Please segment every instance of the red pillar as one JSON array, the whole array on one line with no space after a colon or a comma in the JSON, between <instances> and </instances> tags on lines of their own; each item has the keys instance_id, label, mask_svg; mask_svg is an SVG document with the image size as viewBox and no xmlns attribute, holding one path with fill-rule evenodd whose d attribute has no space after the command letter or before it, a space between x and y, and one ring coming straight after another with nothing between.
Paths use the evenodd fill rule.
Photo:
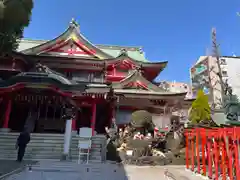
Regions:
<instances>
[{"instance_id":1,"label":"red pillar","mask_svg":"<svg viewBox=\"0 0 240 180\"><path fill-rule=\"evenodd\" d=\"M188 130L185 131L186 143L186 149L185 153L186 159L186 168L189 169L189 134Z\"/></svg>"},{"instance_id":2,"label":"red pillar","mask_svg":"<svg viewBox=\"0 0 240 180\"><path fill-rule=\"evenodd\" d=\"M95 128L96 116L96 102L94 101L92 105L92 116L91 121L92 135L94 135Z\"/></svg>"},{"instance_id":3,"label":"red pillar","mask_svg":"<svg viewBox=\"0 0 240 180\"><path fill-rule=\"evenodd\" d=\"M205 158L206 152L206 137L207 139L206 135L206 131L203 127L201 130L200 136L202 137L202 163L203 175L206 176L206 156Z\"/></svg>"},{"instance_id":4,"label":"red pillar","mask_svg":"<svg viewBox=\"0 0 240 180\"><path fill-rule=\"evenodd\" d=\"M210 133L208 132L211 130L208 130L207 139L208 137L207 142L207 149L208 163L208 176L211 180L212 178L212 137Z\"/></svg>"},{"instance_id":5,"label":"red pillar","mask_svg":"<svg viewBox=\"0 0 240 180\"><path fill-rule=\"evenodd\" d=\"M72 119L72 131L77 131L76 122L78 118L78 111L76 111L76 114L74 119Z\"/></svg>"},{"instance_id":6,"label":"red pillar","mask_svg":"<svg viewBox=\"0 0 240 180\"><path fill-rule=\"evenodd\" d=\"M8 128L8 127L10 116L11 111L12 101L9 99L7 103L7 108L5 113L5 117L4 121L3 128Z\"/></svg>"},{"instance_id":7,"label":"red pillar","mask_svg":"<svg viewBox=\"0 0 240 180\"><path fill-rule=\"evenodd\" d=\"M195 132L196 131L192 130L191 135L191 161L192 167L191 165L191 169L193 172L195 168L194 164L195 166L195 156L196 152L195 154L194 143L195 143L193 137L194 139Z\"/></svg>"},{"instance_id":8,"label":"red pillar","mask_svg":"<svg viewBox=\"0 0 240 180\"><path fill-rule=\"evenodd\" d=\"M199 171L201 171L200 166L200 155L199 144L200 140L199 135L200 132L199 129L196 129L196 149L197 163L197 171L200 175L201 172Z\"/></svg>"}]
</instances>

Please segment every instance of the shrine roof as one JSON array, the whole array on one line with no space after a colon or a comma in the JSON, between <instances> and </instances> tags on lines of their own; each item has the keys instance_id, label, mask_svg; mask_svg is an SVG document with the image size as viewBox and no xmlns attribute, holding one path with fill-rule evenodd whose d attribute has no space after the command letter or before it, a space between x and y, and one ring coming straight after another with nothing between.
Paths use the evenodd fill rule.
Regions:
<instances>
[{"instance_id":1,"label":"shrine roof","mask_svg":"<svg viewBox=\"0 0 240 180\"><path fill-rule=\"evenodd\" d=\"M128 56L138 61L143 62L150 62L145 57L144 52L142 52L142 47L121 46L113 45L95 45L96 47L100 49L107 54L115 58L116 57L118 57L121 52L122 48L123 49L127 50ZM47 40L43 40L25 39L21 39L17 51L19 52L35 47L47 42L49 41Z\"/></svg>"},{"instance_id":2,"label":"shrine roof","mask_svg":"<svg viewBox=\"0 0 240 180\"><path fill-rule=\"evenodd\" d=\"M112 86L114 88L114 92L119 93L137 95L144 95L149 96L147 95L158 96L179 96L183 98L184 99L187 93L188 92L176 92L168 90L165 89L156 85L149 81L142 75L141 70L134 70L131 74L124 79L119 82L113 83Z\"/></svg>"}]
</instances>

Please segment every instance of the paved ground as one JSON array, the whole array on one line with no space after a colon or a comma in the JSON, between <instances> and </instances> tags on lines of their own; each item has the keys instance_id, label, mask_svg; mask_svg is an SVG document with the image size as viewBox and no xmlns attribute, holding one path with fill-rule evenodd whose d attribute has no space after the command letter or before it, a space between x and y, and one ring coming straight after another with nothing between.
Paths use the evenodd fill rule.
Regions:
<instances>
[{"instance_id":1,"label":"paved ground","mask_svg":"<svg viewBox=\"0 0 240 180\"><path fill-rule=\"evenodd\" d=\"M146 167L126 166L125 167L112 164L90 164L88 165L84 164L78 165L74 162L41 162L37 165L33 165L30 172L28 168L20 173L9 176L6 180L11 180L15 179L20 180L77 180L93 180L91 179L100 180L142 180L146 179L149 180L153 180L162 179L160 180L169 179L164 175L166 174L174 180L201 180L201 178L193 176L190 172L186 172L183 166Z\"/></svg>"},{"instance_id":2,"label":"paved ground","mask_svg":"<svg viewBox=\"0 0 240 180\"><path fill-rule=\"evenodd\" d=\"M0 160L0 176L4 174L8 173L12 171L25 165L26 164L34 164L37 162L35 161L25 161L22 163L17 162L13 160Z\"/></svg>"}]
</instances>

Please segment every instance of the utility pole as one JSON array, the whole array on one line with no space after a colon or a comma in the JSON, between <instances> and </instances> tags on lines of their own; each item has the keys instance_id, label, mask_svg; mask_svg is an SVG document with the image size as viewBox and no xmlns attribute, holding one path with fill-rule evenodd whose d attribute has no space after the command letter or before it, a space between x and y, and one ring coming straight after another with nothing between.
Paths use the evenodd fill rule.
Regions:
<instances>
[{"instance_id":1,"label":"utility pole","mask_svg":"<svg viewBox=\"0 0 240 180\"><path fill-rule=\"evenodd\" d=\"M218 70L217 74L219 78L220 87L221 95L221 107L225 106L224 105L225 89L225 83L223 82L222 73L221 67L220 64L220 59L219 44L217 44L216 32L216 28L212 28L212 34L211 32L212 40L212 53L214 58L215 56L217 63L216 61L218 69Z\"/></svg>"}]
</instances>

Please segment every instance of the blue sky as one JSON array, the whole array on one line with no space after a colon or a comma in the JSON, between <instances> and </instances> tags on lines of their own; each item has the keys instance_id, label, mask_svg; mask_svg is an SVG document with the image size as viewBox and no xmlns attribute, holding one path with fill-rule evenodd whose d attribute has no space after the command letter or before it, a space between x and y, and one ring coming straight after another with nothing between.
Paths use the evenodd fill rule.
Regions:
<instances>
[{"instance_id":1,"label":"blue sky","mask_svg":"<svg viewBox=\"0 0 240 180\"><path fill-rule=\"evenodd\" d=\"M51 39L57 36L67 28L68 24L73 17L77 20L80 25L81 32L93 43L98 44L105 44L133 46L143 46L147 58L152 61L169 61L167 68L159 75L159 80L172 80L189 82L189 69L194 63L200 55L205 55L207 48L211 48L211 28L216 26L218 42L221 44L221 55L232 55L233 51L236 55L240 55L240 18L235 13L240 10L240 0L147 0L138 1L136 0L68 0L36 0L33 11L32 21L29 27L25 29L24 37L34 39Z\"/></svg>"}]
</instances>

